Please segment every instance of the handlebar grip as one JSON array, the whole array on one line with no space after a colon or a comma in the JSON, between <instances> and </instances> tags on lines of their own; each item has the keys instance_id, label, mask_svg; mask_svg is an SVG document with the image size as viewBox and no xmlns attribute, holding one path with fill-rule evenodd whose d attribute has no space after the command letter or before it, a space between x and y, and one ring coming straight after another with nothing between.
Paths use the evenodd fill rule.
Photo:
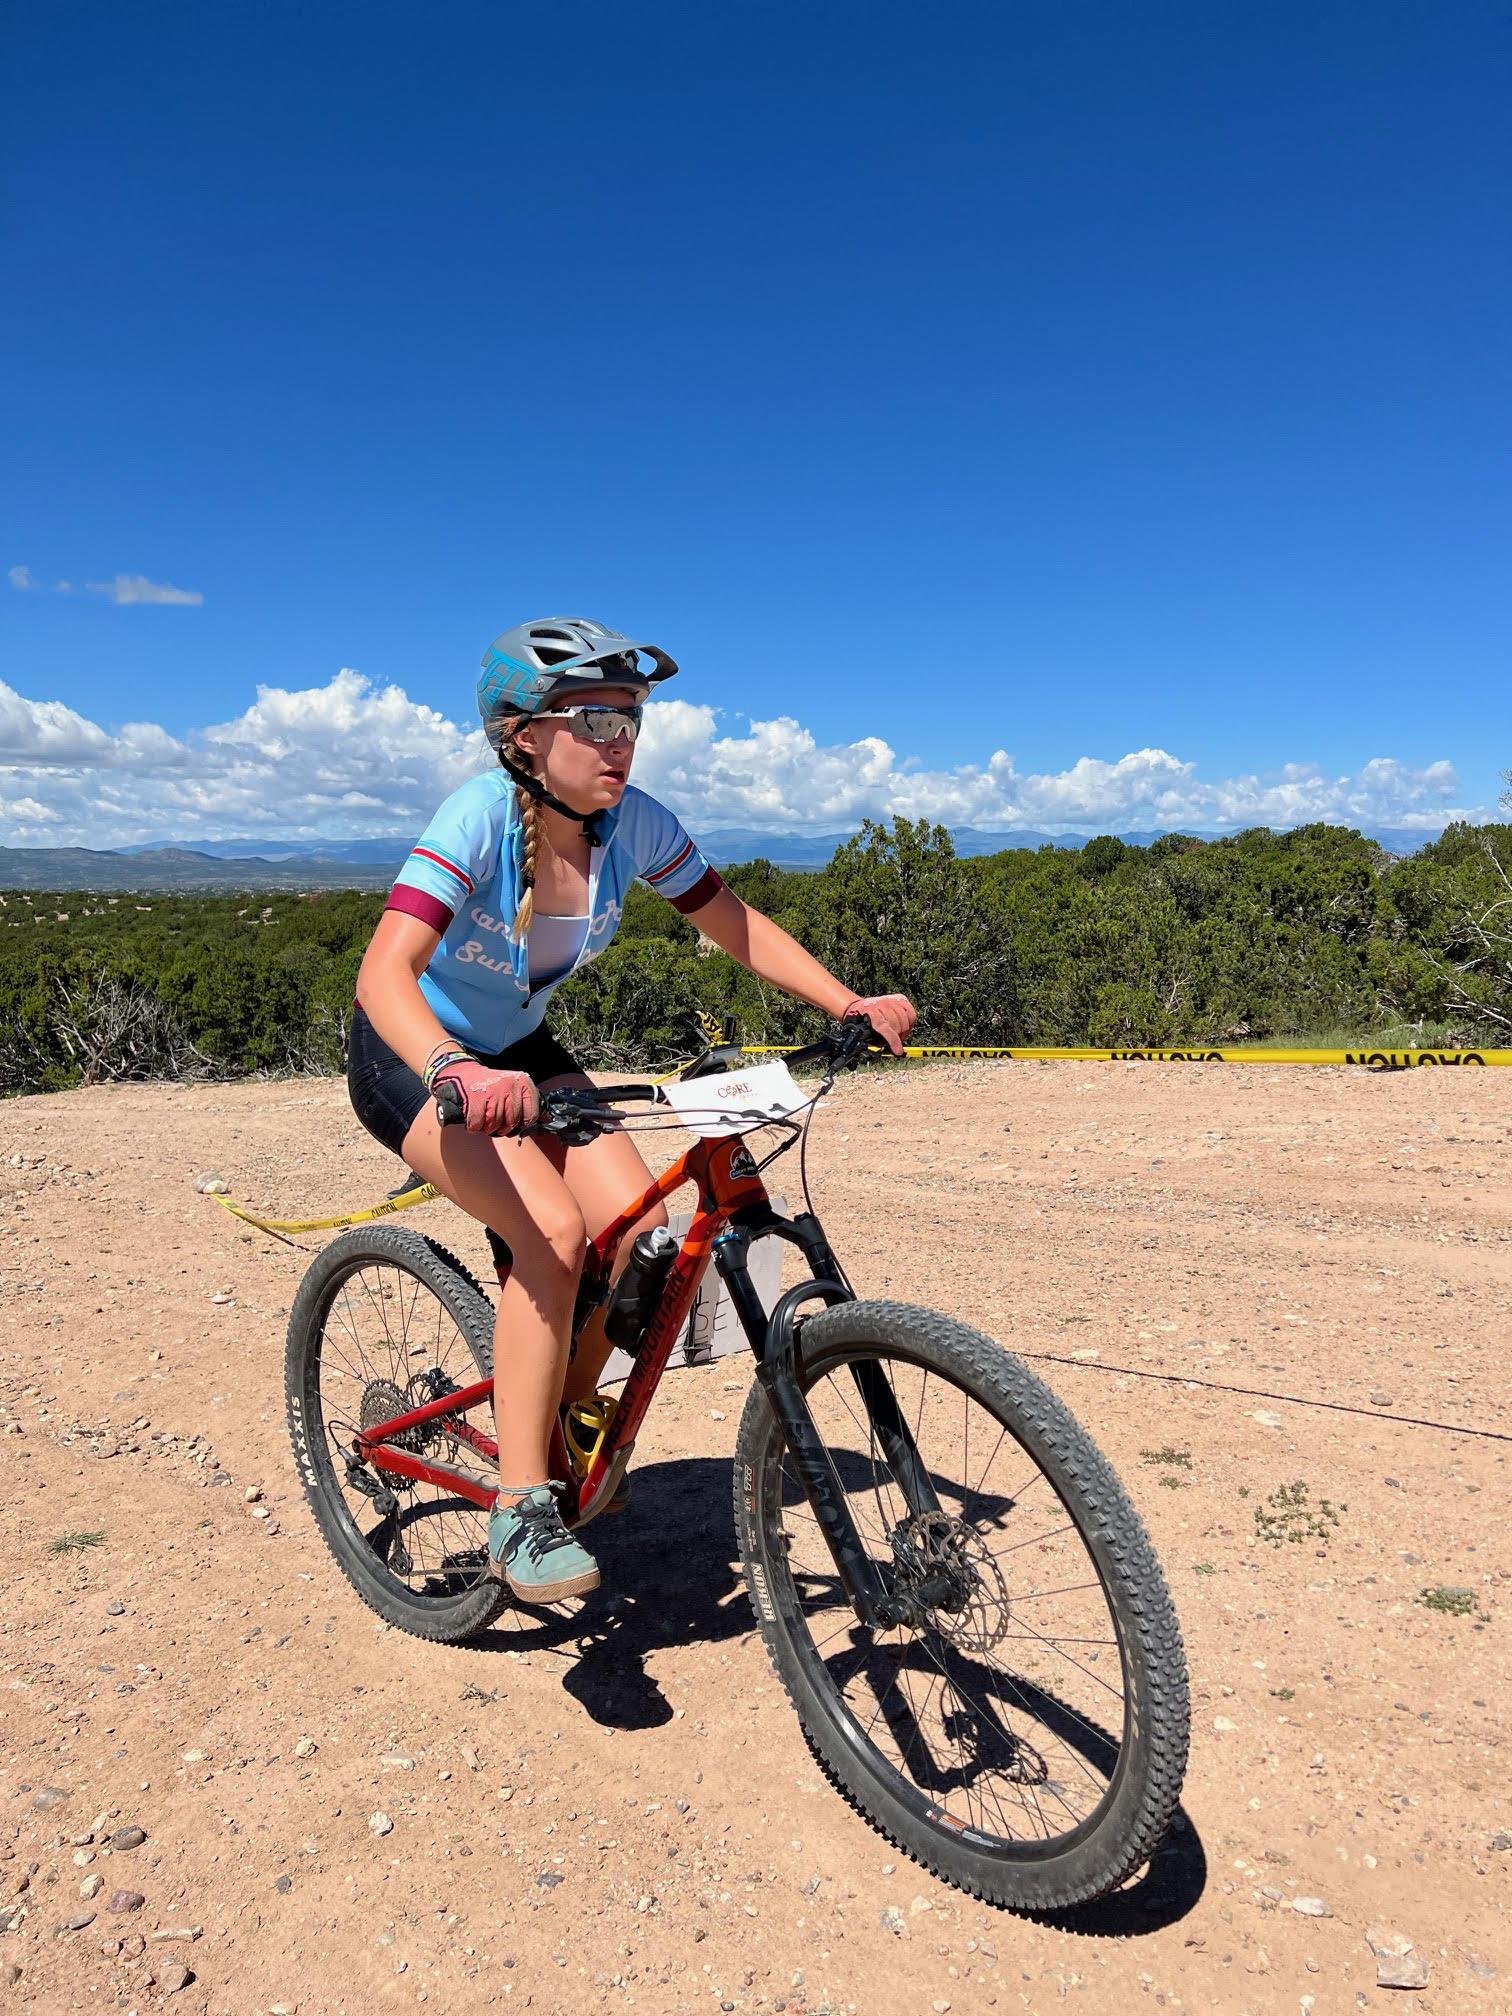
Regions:
<instances>
[{"instance_id":1,"label":"handlebar grip","mask_svg":"<svg viewBox=\"0 0 1512 2016\"><path fill-rule=\"evenodd\" d=\"M443 1081L434 1088L437 1121L440 1127L462 1123L465 1117L465 1098L461 1087L452 1081Z\"/></svg>"}]
</instances>

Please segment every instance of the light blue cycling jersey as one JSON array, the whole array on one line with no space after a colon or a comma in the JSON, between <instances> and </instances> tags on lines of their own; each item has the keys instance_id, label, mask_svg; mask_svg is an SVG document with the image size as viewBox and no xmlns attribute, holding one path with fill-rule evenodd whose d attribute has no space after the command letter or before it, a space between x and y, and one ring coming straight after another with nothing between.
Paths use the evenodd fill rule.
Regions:
<instances>
[{"instance_id":1,"label":"light blue cycling jersey","mask_svg":"<svg viewBox=\"0 0 1512 2016\"><path fill-rule=\"evenodd\" d=\"M501 768L472 778L443 801L399 873L386 907L414 915L441 933L441 939L418 983L424 998L448 1033L482 1055L495 1055L539 1027L556 986L603 951L615 934L630 883L640 877L685 913L701 908L724 885L673 814L634 786L627 786L618 807L598 814L604 844L592 847L589 866L588 931L574 965L531 991L528 941L513 945L508 936L518 908L525 847L514 782Z\"/></svg>"}]
</instances>

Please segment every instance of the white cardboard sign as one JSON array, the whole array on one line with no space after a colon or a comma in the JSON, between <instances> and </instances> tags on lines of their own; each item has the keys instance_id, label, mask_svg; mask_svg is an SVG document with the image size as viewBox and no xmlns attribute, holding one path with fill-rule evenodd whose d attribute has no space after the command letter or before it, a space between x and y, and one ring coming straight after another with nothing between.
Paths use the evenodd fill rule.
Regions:
<instances>
[{"instance_id":1,"label":"white cardboard sign","mask_svg":"<svg viewBox=\"0 0 1512 2016\"><path fill-rule=\"evenodd\" d=\"M663 1099L678 1115L689 1132L707 1139L748 1132L765 1121L795 1114L808 1106L812 1098L799 1087L785 1063L779 1060L749 1070L685 1082L670 1082L661 1088Z\"/></svg>"}]
</instances>

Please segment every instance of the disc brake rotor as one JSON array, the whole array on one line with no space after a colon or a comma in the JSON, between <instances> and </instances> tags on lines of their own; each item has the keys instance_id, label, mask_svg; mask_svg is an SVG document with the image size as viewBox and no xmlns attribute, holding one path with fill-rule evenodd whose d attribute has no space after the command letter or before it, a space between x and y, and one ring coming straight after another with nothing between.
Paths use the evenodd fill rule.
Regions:
<instances>
[{"instance_id":1,"label":"disc brake rotor","mask_svg":"<svg viewBox=\"0 0 1512 2016\"><path fill-rule=\"evenodd\" d=\"M1012 1617L1005 1577L982 1536L965 1521L939 1510L910 1516L893 1529L891 1542L900 1594L906 1594L925 1613L931 1627L964 1649L985 1653L1005 1637Z\"/></svg>"}]
</instances>

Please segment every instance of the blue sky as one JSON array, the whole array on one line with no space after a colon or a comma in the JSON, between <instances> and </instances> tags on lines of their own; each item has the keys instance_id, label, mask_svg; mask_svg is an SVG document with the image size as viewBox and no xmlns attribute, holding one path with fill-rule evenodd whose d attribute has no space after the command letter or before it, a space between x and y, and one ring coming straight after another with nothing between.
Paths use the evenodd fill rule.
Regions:
<instances>
[{"instance_id":1,"label":"blue sky","mask_svg":"<svg viewBox=\"0 0 1512 2016\"><path fill-rule=\"evenodd\" d=\"M253 8L65 5L11 10L0 117L9 215L0 355L6 402L0 604L0 842L407 829L479 760L470 693L483 644L524 615L584 612L664 643L685 666L644 745L641 778L704 824L831 827L892 809L1000 826L1232 825L1319 815L1431 828L1455 810L1492 811L1512 749L1507 557L1512 518L1511 12L1500 6L1113 4L978 6L281 6Z\"/></svg>"}]
</instances>

